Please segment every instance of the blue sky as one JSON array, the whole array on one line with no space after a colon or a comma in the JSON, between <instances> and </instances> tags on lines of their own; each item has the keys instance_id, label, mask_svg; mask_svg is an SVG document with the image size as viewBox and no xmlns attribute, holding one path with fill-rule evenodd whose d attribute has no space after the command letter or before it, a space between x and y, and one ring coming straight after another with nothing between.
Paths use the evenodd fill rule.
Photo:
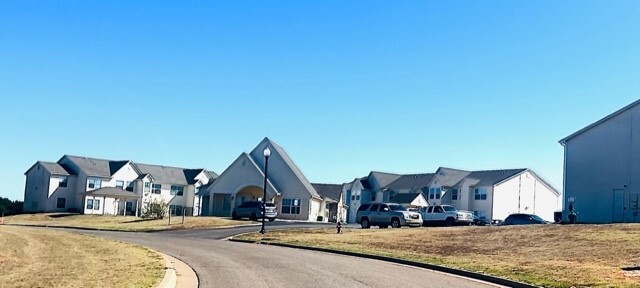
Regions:
<instances>
[{"instance_id":1,"label":"blue sky","mask_svg":"<svg viewBox=\"0 0 640 288\"><path fill-rule=\"evenodd\" d=\"M439 166L469 169L532 167L561 189L563 151L557 140L640 98L640 1L237 1L50 1L0 1L0 143L0 179L4 184L0 197L23 199L24 173L36 160L57 161L64 153L186 167L204 167L220 173L242 152L250 150L266 135L284 147L312 182L343 183L374 170L402 173L432 172Z\"/></svg>"}]
</instances>

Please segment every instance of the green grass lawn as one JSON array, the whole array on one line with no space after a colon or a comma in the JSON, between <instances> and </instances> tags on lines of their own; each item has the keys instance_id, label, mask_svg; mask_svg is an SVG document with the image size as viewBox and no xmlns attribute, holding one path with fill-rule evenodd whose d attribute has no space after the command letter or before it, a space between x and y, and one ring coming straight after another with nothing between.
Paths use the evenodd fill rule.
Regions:
<instances>
[{"instance_id":1,"label":"green grass lawn","mask_svg":"<svg viewBox=\"0 0 640 288\"><path fill-rule=\"evenodd\" d=\"M185 223L180 225L181 217L172 217L172 225L168 225L168 218L160 219L144 219L132 216L85 215L62 213L44 213L40 214L27 214L4 217L4 224L34 225L61 226L84 228L106 229L124 231L155 231L177 229L189 229L204 228L223 227L252 224L254 222L232 220L227 218L215 217L185 217Z\"/></svg>"},{"instance_id":2,"label":"green grass lawn","mask_svg":"<svg viewBox=\"0 0 640 288\"><path fill-rule=\"evenodd\" d=\"M159 284L164 275L164 266L161 256L154 252L142 247L109 240L48 229L41 229L9 226L3 225L0 229L0 287L138 287L154 287Z\"/></svg>"},{"instance_id":3,"label":"green grass lawn","mask_svg":"<svg viewBox=\"0 0 640 288\"><path fill-rule=\"evenodd\" d=\"M625 224L623 225L550 225L471 227L450 227L387 229L346 229L344 234L335 234L335 229L304 229L280 231L271 231L265 236L271 242L275 242L387 256L463 269L493 275L545 287L640 287L640 274L625 272L619 268L640 265L640 224ZM262 240L262 234L247 234L236 238L247 240Z\"/></svg>"}]
</instances>

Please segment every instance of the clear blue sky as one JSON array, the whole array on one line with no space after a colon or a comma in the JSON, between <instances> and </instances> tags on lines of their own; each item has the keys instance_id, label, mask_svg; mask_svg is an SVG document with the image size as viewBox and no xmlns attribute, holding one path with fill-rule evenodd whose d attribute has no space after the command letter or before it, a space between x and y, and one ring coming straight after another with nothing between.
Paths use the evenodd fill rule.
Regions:
<instances>
[{"instance_id":1,"label":"clear blue sky","mask_svg":"<svg viewBox=\"0 0 640 288\"><path fill-rule=\"evenodd\" d=\"M243 151L249 151L266 135L284 147L312 182L342 183L376 170L403 173L432 172L439 166L469 169L532 167L561 189L563 151L557 140L640 98L640 1L228 1L199 1L19 1L0 1L0 181L4 184L0 196L23 199L24 173L36 160L57 161L63 153L187 167L204 167L220 173Z\"/></svg>"}]
</instances>

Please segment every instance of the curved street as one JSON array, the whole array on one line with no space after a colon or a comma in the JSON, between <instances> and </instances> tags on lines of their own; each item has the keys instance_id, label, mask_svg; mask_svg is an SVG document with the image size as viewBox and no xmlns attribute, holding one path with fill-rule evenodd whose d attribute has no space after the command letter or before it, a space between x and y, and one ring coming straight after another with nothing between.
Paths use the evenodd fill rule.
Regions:
<instances>
[{"instance_id":1,"label":"curved street","mask_svg":"<svg viewBox=\"0 0 640 288\"><path fill-rule=\"evenodd\" d=\"M219 229L191 230L142 233L91 231L74 230L80 233L94 235L142 245L176 257L190 265L197 273L201 287L341 287L498 287L498 286L424 269L394 264L381 261L310 251L254 244L238 243L219 240L241 233L259 231L259 226ZM276 223L269 224L268 230L279 229L323 226L316 224Z\"/></svg>"}]
</instances>

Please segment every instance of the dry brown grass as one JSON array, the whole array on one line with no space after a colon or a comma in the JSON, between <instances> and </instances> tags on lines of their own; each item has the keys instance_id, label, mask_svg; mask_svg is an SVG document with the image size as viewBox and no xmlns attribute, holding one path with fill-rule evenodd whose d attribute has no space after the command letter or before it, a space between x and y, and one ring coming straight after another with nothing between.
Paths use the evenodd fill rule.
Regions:
<instances>
[{"instance_id":1,"label":"dry brown grass","mask_svg":"<svg viewBox=\"0 0 640 288\"><path fill-rule=\"evenodd\" d=\"M164 267L160 256L156 253L145 248L99 238L52 230L18 227L0 226L0 287L152 287L158 284L164 275Z\"/></svg>"},{"instance_id":2,"label":"dry brown grass","mask_svg":"<svg viewBox=\"0 0 640 288\"><path fill-rule=\"evenodd\" d=\"M185 224L180 224L181 217L172 217L172 225L168 225L168 219L157 219L149 220L131 216L85 215L58 213L44 213L40 214L27 214L4 217L4 224L36 225L59 226L86 228L104 229L126 231L155 231L175 229L188 229L203 228L222 227L248 224L252 222L231 220L231 219L216 217L185 217Z\"/></svg>"},{"instance_id":3,"label":"dry brown grass","mask_svg":"<svg viewBox=\"0 0 640 288\"><path fill-rule=\"evenodd\" d=\"M312 246L395 257L459 268L498 276L546 287L640 287L640 277L625 274L620 268L640 264L640 224L628 224L626 225L544 225L512 227L470 227L399 229L346 229L345 234L337 235L334 229L308 230L270 231L267 237L272 241L291 244ZM251 240L261 240L260 234L249 234L240 237Z\"/></svg>"}]
</instances>

